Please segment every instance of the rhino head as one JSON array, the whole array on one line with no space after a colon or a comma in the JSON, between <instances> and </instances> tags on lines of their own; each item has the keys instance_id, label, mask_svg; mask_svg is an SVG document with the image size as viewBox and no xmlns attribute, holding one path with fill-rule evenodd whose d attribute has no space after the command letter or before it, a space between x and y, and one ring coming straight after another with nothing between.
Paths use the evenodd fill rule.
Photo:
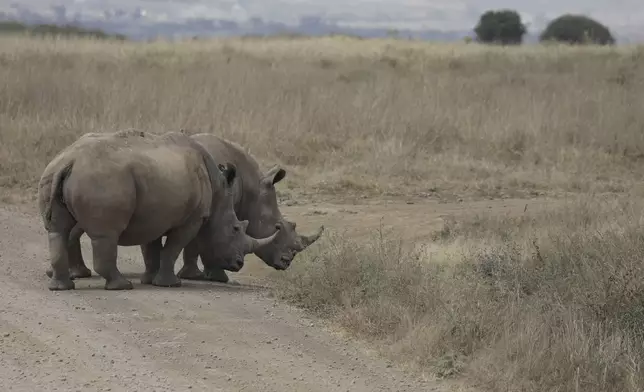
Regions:
<instances>
[{"instance_id":1,"label":"rhino head","mask_svg":"<svg viewBox=\"0 0 644 392\"><path fill-rule=\"evenodd\" d=\"M284 270L288 268L295 256L319 239L324 230L324 226L320 227L316 233L307 236L298 234L296 230L296 223L287 220L282 216L278 206L275 185L285 177L286 171L277 165L265 173L260 179L256 202L249 212L250 222L248 233L253 236L266 237L278 230L275 240L256 247L254 254L270 266L278 270Z\"/></svg>"},{"instance_id":2,"label":"rhino head","mask_svg":"<svg viewBox=\"0 0 644 392\"><path fill-rule=\"evenodd\" d=\"M204 263L235 272L239 271L244 266L244 255L253 253L260 249L268 246L275 241L280 233L280 229L274 225L272 231L262 238L256 238L246 233L249 225L249 220L239 221L233 207L233 196L232 187L236 177L236 167L229 163L217 166L223 176L221 198L216 205L212 205L213 211L211 215L204 223L198 235L198 244L199 252Z\"/></svg>"}]
</instances>

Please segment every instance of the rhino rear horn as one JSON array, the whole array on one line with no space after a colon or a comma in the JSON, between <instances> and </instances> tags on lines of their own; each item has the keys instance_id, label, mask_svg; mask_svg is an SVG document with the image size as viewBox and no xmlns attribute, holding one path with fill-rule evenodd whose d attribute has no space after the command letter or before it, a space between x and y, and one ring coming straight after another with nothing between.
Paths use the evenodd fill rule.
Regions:
<instances>
[{"instance_id":1,"label":"rhino rear horn","mask_svg":"<svg viewBox=\"0 0 644 392\"><path fill-rule=\"evenodd\" d=\"M263 177L262 182L267 185L274 185L284 179L286 175L286 171L278 165L274 165Z\"/></svg>"},{"instance_id":2,"label":"rhino rear horn","mask_svg":"<svg viewBox=\"0 0 644 392\"><path fill-rule=\"evenodd\" d=\"M315 234L308 236L300 236L300 241L302 245L302 250L306 249L307 247L311 245L320 238L325 229L326 228L322 225Z\"/></svg>"},{"instance_id":3,"label":"rhino rear horn","mask_svg":"<svg viewBox=\"0 0 644 392\"><path fill-rule=\"evenodd\" d=\"M277 231L270 236L265 238L256 239L248 235L247 236L249 244L250 244L248 253L252 253L256 251L256 250L269 244L274 241L275 237L276 238L280 231L276 230Z\"/></svg>"}]
</instances>

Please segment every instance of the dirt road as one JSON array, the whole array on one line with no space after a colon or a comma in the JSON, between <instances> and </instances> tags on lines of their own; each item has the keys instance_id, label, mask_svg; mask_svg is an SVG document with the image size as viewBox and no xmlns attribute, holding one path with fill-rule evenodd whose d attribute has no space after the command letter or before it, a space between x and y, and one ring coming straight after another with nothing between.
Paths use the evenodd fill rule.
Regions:
<instances>
[{"instance_id":1,"label":"dirt road","mask_svg":"<svg viewBox=\"0 0 644 392\"><path fill-rule=\"evenodd\" d=\"M46 234L34 209L0 206L0 391L44 391L308 391L445 391L446 386L412 377L371 353L362 345L344 338L322 323L268 297L261 285L262 275L270 270L253 256L241 273L231 275L240 285L184 281L182 287L175 289L141 286L137 278L143 267L138 247L119 248L119 266L136 285L133 291L109 292L103 290L104 281L97 277L77 281L75 291L48 292L45 271L48 258ZM410 237L421 238L441 226L441 214L459 214L492 209L513 213L536 201L507 200L472 203L439 204L431 201L418 204L334 205L330 204L282 207L285 216L298 220L298 228L312 228L321 223L332 229L347 230L353 235L365 235L381 223L400 230ZM91 252L84 236L83 251L90 266Z\"/></svg>"}]
</instances>

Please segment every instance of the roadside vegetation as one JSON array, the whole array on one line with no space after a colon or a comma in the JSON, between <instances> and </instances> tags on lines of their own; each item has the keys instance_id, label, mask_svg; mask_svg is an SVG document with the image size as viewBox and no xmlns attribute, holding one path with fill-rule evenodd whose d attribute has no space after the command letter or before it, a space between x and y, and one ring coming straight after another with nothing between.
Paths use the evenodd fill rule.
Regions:
<instances>
[{"instance_id":1,"label":"roadside vegetation","mask_svg":"<svg viewBox=\"0 0 644 392\"><path fill-rule=\"evenodd\" d=\"M374 341L385 355L439 378L463 377L485 391L567 391L610 392L641 391L644 386L644 334L641 327L644 322L644 229L641 204L624 199L604 200L585 197L549 211L527 211L523 216L509 217L487 214L458 220L446 219L444 228L425 244L407 244L394 233L379 233L365 243L337 233L301 257L288 274L274 274L276 296L338 322L357 336Z\"/></svg>"}]
</instances>

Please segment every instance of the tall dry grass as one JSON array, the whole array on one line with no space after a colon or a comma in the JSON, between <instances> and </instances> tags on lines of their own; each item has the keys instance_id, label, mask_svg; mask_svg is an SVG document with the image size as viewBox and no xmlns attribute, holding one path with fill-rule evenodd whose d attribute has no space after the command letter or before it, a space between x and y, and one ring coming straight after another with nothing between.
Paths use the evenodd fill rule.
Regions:
<instances>
[{"instance_id":1,"label":"tall dry grass","mask_svg":"<svg viewBox=\"0 0 644 392\"><path fill-rule=\"evenodd\" d=\"M644 213L641 201L588 199L569 203L549 212L527 212L524 216L509 218L490 213L456 221L447 219L445 228L436 233L432 255L400 241L394 233L378 234L369 242L358 242L339 235L325 238L315 253L309 252L285 274L274 274L276 295L336 321L358 336L376 341L387 355L440 377L464 376L485 391L535 391L633 392L644 390ZM434 260L441 248L452 256L442 255L440 264ZM454 242L462 250L454 254Z\"/></svg>"},{"instance_id":2,"label":"tall dry grass","mask_svg":"<svg viewBox=\"0 0 644 392\"><path fill-rule=\"evenodd\" d=\"M239 39L148 44L73 40L47 40L14 37L0 39L0 188L32 191L44 166L58 151L84 132L134 127L154 131L185 129L218 133L249 147L264 164L283 163L289 171L288 184L296 189L319 193L476 195L491 197L521 193L566 192L621 192L642 179L640 167L644 153L643 50L636 48L560 48L556 47L486 48L475 45L447 45L343 38L297 39Z\"/></svg>"}]
</instances>

